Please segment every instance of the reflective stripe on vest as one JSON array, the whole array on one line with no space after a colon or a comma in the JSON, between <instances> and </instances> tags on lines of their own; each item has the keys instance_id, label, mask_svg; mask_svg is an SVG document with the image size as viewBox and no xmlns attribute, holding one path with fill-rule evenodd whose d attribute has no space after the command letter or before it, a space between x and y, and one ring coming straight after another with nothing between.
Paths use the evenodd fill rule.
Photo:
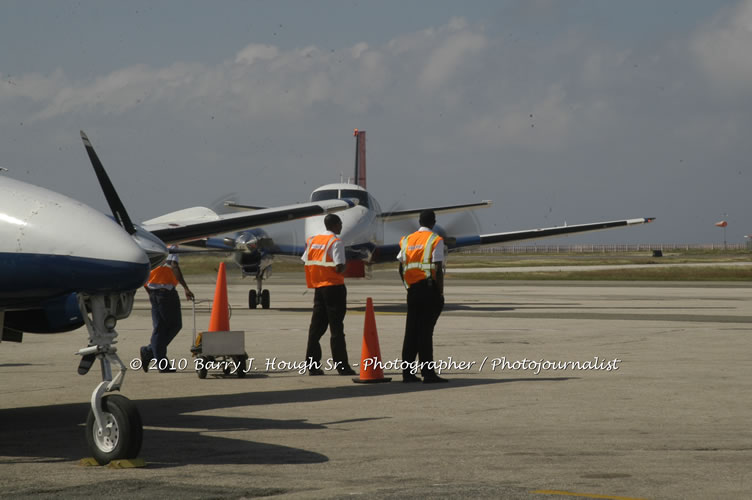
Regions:
<instances>
[{"instance_id":1,"label":"reflective stripe on vest","mask_svg":"<svg viewBox=\"0 0 752 500\"><path fill-rule=\"evenodd\" d=\"M170 287L168 286L176 287L178 280L173 271L171 266L167 265L162 265L152 270L146 285L156 285L156 287Z\"/></svg>"},{"instance_id":2,"label":"reflective stripe on vest","mask_svg":"<svg viewBox=\"0 0 752 500\"><path fill-rule=\"evenodd\" d=\"M433 252L441 237L435 233L426 231L418 231L402 238L400 243L402 254L404 258L403 267L403 281L407 287L424 279L435 278L435 271L436 267L431 258Z\"/></svg>"},{"instance_id":3,"label":"reflective stripe on vest","mask_svg":"<svg viewBox=\"0 0 752 500\"><path fill-rule=\"evenodd\" d=\"M339 240L336 235L326 234L319 234L308 239L307 246L307 251L305 263L306 279L308 288L317 288L325 286L340 285L344 284L344 276L336 271L336 264L329 252L332 245Z\"/></svg>"}]
</instances>

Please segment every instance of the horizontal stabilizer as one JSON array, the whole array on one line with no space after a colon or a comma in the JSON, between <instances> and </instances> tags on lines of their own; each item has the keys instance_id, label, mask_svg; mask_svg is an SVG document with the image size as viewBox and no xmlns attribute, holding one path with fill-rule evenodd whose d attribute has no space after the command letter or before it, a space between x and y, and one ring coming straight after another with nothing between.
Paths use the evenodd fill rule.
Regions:
<instances>
[{"instance_id":1,"label":"horizontal stabilizer","mask_svg":"<svg viewBox=\"0 0 752 500\"><path fill-rule=\"evenodd\" d=\"M242 204L234 202L235 201L227 201L222 204L226 207L235 209L252 210L260 210L266 208L266 207L247 205Z\"/></svg>"},{"instance_id":2,"label":"horizontal stabilizer","mask_svg":"<svg viewBox=\"0 0 752 500\"><path fill-rule=\"evenodd\" d=\"M467 204L451 205L435 207L429 207L414 209L385 212L381 213L380 216L385 222L389 222L418 217L421 212L425 210L432 210L436 213L450 213L476 209L481 208L490 207L492 203L490 200L482 200L484 201Z\"/></svg>"}]
</instances>

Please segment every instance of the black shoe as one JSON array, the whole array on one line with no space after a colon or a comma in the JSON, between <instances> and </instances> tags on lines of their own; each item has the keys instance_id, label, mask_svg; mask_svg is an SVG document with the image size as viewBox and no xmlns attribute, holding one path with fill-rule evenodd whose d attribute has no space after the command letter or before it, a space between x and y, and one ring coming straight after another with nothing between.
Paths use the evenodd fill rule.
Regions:
<instances>
[{"instance_id":1,"label":"black shoe","mask_svg":"<svg viewBox=\"0 0 752 500\"><path fill-rule=\"evenodd\" d=\"M428 374L424 375L423 379L423 383L425 384L438 383L447 383L450 381L448 380L440 377L434 373L432 374Z\"/></svg>"},{"instance_id":2,"label":"black shoe","mask_svg":"<svg viewBox=\"0 0 752 500\"><path fill-rule=\"evenodd\" d=\"M148 365L152 358L151 353L148 347L142 346L140 349L140 357L142 370L147 374L149 367Z\"/></svg>"},{"instance_id":3,"label":"black shoe","mask_svg":"<svg viewBox=\"0 0 752 500\"><path fill-rule=\"evenodd\" d=\"M339 369L338 370L339 375L344 376L353 376L358 374L350 367L346 365L345 366Z\"/></svg>"},{"instance_id":4,"label":"black shoe","mask_svg":"<svg viewBox=\"0 0 752 500\"><path fill-rule=\"evenodd\" d=\"M324 375L324 371L322 369L318 368L310 368L308 371L309 376L319 376Z\"/></svg>"},{"instance_id":5,"label":"black shoe","mask_svg":"<svg viewBox=\"0 0 752 500\"><path fill-rule=\"evenodd\" d=\"M159 373L175 373L178 371L174 368L166 368L165 369L161 369L160 368Z\"/></svg>"},{"instance_id":6,"label":"black shoe","mask_svg":"<svg viewBox=\"0 0 752 500\"><path fill-rule=\"evenodd\" d=\"M403 383L412 383L421 382L421 378L415 375L408 372L409 373L403 373Z\"/></svg>"}]
</instances>

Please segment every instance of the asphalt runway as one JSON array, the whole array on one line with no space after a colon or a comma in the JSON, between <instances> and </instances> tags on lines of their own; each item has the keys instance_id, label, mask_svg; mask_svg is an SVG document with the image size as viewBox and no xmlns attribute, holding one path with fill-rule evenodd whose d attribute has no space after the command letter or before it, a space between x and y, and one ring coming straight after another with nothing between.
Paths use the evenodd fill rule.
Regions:
<instances>
[{"instance_id":1,"label":"asphalt runway","mask_svg":"<svg viewBox=\"0 0 752 500\"><path fill-rule=\"evenodd\" d=\"M255 361L245 379L213 372L204 380L197 378L190 352L193 322L190 305L184 302L184 329L169 348L169 355L187 367L174 375L128 370L122 393L137 403L144 423L143 469L118 469L78 465L87 454L83 431L90 395L100 378L96 364L87 376L78 376L76 350L87 342L84 330L56 335L26 335L24 344L0 343L0 496L12 498L69 498L106 495L115 498L415 498L501 498L524 499L589 498L752 498L752 379L748 363L752 341L752 283L609 283L474 281L449 279L446 293L447 306L437 326L434 341L436 359L450 366L441 372L451 383L438 385L402 384L398 369L385 369L392 383L362 385L328 371L322 378L300 375L294 365L303 359L312 297L297 274L281 274L266 282L272 293L271 310L247 310L247 289L253 283L230 274L231 329L245 331L246 351ZM351 362L359 363L366 297L373 297L383 363L399 359L405 318L404 291L394 272L381 272L371 281L348 281L349 307L345 325ZM119 322L119 353L127 365L150 336L150 313L145 293L139 291L133 316ZM213 275L188 279L199 300L213 298ZM199 303L195 320L200 331L208 326L210 303ZM330 354L327 333L322 346L326 359Z\"/></svg>"}]
</instances>

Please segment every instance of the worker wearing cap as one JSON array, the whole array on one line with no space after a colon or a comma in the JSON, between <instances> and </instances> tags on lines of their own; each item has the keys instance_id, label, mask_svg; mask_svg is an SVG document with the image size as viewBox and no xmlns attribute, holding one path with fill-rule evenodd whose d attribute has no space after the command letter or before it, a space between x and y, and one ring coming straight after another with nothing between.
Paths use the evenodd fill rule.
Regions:
<instances>
[{"instance_id":1,"label":"worker wearing cap","mask_svg":"<svg viewBox=\"0 0 752 500\"><path fill-rule=\"evenodd\" d=\"M407 314L402 353L403 362L411 365L419 355L423 383L440 383L449 381L438 376L433 367L433 335L434 327L444 305L443 289L444 283L445 246L442 237L432 231L436 222L435 213L431 210L426 210L420 213L419 223L421 227L415 232L402 238L400 242L400 251L397 258L400 263L399 271L407 290ZM403 369L403 382L408 383L422 381L409 369Z\"/></svg>"},{"instance_id":2,"label":"worker wearing cap","mask_svg":"<svg viewBox=\"0 0 752 500\"><path fill-rule=\"evenodd\" d=\"M167 358L167 347L182 328L182 319L180 301L176 288L178 282L182 285L187 300L194 300L194 296L185 281L178 263L178 255L171 252L164 264L153 269L145 286L151 303L153 328L150 345L141 347L140 354L142 365L142 369L146 372L152 359L156 360L156 365L160 373L170 373L176 371ZM171 251L176 250L177 246L170 246Z\"/></svg>"},{"instance_id":3,"label":"worker wearing cap","mask_svg":"<svg viewBox=\"0 0 752 500\"><path fill-rule=\"evenodd\" d=\"M344 246L338 237L342 229L342 221L337 215L329 214L323 219L327 231L309 238L302 259L305 263L306 280L308 288L315 288L313 309L306 350L306 359L309 375L323 375L324 371L321 367L322 350L319 341L329 327L331 337L330 343L333 360L340 375L356 375L355 371L349 366L344 331L344 319L346 312L346 288L344 282L344 276L346 265Z\"/></svg>"}]
</instances>

